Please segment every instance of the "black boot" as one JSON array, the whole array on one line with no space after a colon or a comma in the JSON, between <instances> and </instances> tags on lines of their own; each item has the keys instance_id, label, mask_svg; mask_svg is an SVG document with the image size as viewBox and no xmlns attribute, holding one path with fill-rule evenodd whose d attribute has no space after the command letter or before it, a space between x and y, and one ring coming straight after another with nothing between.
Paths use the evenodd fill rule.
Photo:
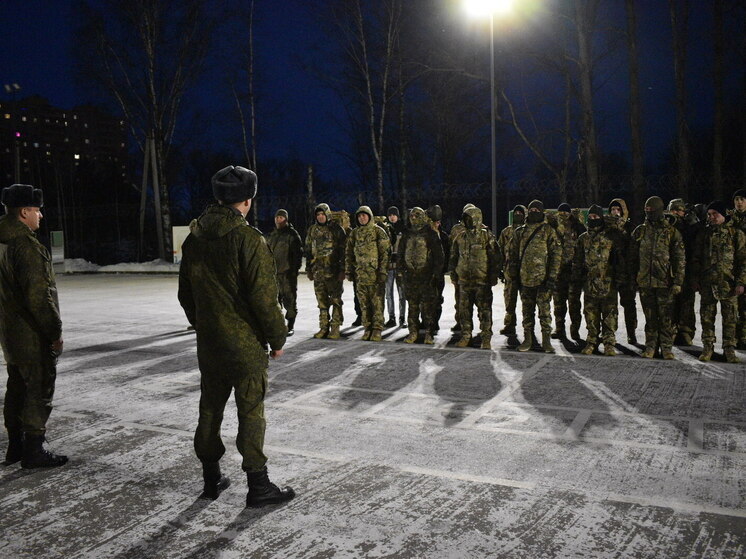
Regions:
<instances>
[{"instance_id":1,"label":"black boot","mask_svg":"<svg viewBox=\"0 0 746 559\"><path fill-rule=\"evenodd\" d=\"M254 508L261 507L266 505L283 503L292 499L295 495L294 490L289 487L279 488L269 480L266 467L258 472L247 472L248 493L246 500L246 506Z\"/></svg>"},{"instance_id":2,"label":"black boot","mask_svg":"<svg viewBox=\"0 0 746 559\"><path fill-rule=\"evenodd\" d=\"M362 325L362 319L361 315L358 315L356 319L351 325L353 327L357 327Z\"/></svg>"},{"instance_id":3,"label":"black boot","mask_svg":"<svg viewBox=\"0 0 746 559\"><path fill-rule=\"evenodd\" d=\"M230 479L222 475L219 462L215 462L211 463L203 462L203 477L204 483L203 492L199 497L213 500L217 499L221 492L230 486Z\"/></svg>"},{"instance_id":4,"label":"black boot","mask_svg":"<svg viewBox=\"0 0 746 559\"><path fill-rule=\"evenodd\" d=\"M11 465L21 460L23 456L23 440L21 432L8 432L9 440L5 458L4 465Z\"/></svg>"},{"instance_id":5,"label":"black boot","mask_svg":"<svg viewBox=\"0 0 746 559\"><path fill-rule=\"evenodd\" d=\"M63 455L57 455L47 450L44 446L45 439L44 435L31 435L25 434L23 444L23 455L21 464L23 468L56 467L64 465L68 461L68 457Z\"/></svg>"},{"instance_id":6,"label":"black boot","mask_svg":"<svg viewBox=\"0 0 746 559\"><path fill-rule=\"evenodd\" d=\"M294 333L294 328L295 318L288 318L287 321L287 335L288 337L293 335Z\"/></svg>"}]
</instances>

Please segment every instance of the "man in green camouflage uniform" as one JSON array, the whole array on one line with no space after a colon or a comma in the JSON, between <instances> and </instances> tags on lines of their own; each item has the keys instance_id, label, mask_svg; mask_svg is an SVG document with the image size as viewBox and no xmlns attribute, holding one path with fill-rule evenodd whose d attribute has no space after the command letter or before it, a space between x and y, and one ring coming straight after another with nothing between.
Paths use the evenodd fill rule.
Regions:
<instances>
[{"instance_id":1,"label":"man in green camouflage uniform","mask_svg":"<svg viewBox=\"0 0 746 559\"><path fill-rule=\"evenodd\" d=\"M454 308L455 312L454 319L454 326L451 328L452 332L457 332L461 331L461 326L459 320L459 311L460 287L458 284L454 284L454 292L455 299ZM466 228L462 220L454 225L449 234L449 245L452 246L459 235L464 232ZM462 217L469 208L475 208L474 204L468 203L464 205L462 212ZM450 255L449 257L449 263L450 261Z\"/></svg>"},{"instance_id":2,"label":"man in green camouflage uniform","mask_svg":"<svg viewBox=\"0 0 746 559\"><path fill-rule=\"evenodd\" d=\"M404 343L413 343L417 340L420 324L426 329L424 344L433 344L435 328L435 302L437 294L437 276L442 275L444 255L438 234L431 227L427 216L423 208L415 207L409 213L409 228L402 233L398 242L396 270L403 282L408 311L407 321L409 332ZM418 321L421 313L423 322Z\"/></svg>"},{"instance_id":3,"label":"man in green camouflage uniform","mask_svg":"<svg viewBox=\"0 0 746 559\"><path fill-rule=\"evenodd\" d=\"M696 324L695 309L695 294L691 287L692 282L691 271L691 263L694 244L698 231L696 216L688 210L684 199L678 198L670 201L668 205L668 218L681 235L684 243L686 262L685 277L681 293L674 298L672 322L674 333L674 342L679 345L691 346Z\"/></svg>"},{"instance_id":4,"label":"man in green camouflage uniform","mask_svg":"<svg viewBox=\"0 0 746 559\"><path fill-rule=\"evenodd\" d=\"M562 253L562 248L556 231L545 219L543 202L534 199L528 206L526 224L516 229L510 247L508 262L508 273L509 279L519 285L523 315L524 341L519 347L519 351L529 351L533 344L535 320L535 312L537 308L542 332L542 349L547 353L554 353L551 343L551 319L550 300L556 285Z\"/></svg>"},{"instance_id":5,"label":"man in green camouflage uniform","mask_svg":"<svg viewBox=\"0 0 746 559\"><path fill-rule=\"evenodd\" d=\"M340 339L340 326L343 322L342 296L343 292L344 266L346 233L340 225L332 221L330 207L323 203L316 206L314 213L316 222L309 227L305 241L306 269L307 276L313 283L319 311L319 330L313 337L318 338Z\"/></svg>"},{"instance_id":6,"label":"man in green camouflage uniform","mask_svg":"<svg viewBox=\"0 0 746 559\"><path fill-rule=\"evenodd\" d=\"M626 281L626 271L624 263L624 244L621 231L611 226L607 227L604 218L603 209L597 205L591 205L588 214L588 231L579 237L575 251L572 271L573 283L583 285L584 299L583 305L587 331L586 345L580 352L590 356L598 346L600 334L604 344L604 355L611 356L617 355L615 348L618 310L617 299L617 288Z\"/></svg>"},{"instance_id":7,"label":"man in green camouflage uniform","mask_svg":"<svg viewBox=\"0 0 746 559\"><path fill-rule=\"evenodd\" d=\"M288 220L288 212L284 209L278 209L275 215L275 228L270 234L267 240L275 261L278 283L279 304L286 309L285 317L287 321L287 335L292 336L294 332L294 325L297 315L297 283L298 273L302 263L302 242L299 234Z\"/></svg>"},{"instance_id":8,"label":"man in green camouflage uniform","mask_svg":"<svg viewBox=\"0 0 746 559\"><path fill-rule=\"evenodd\" d=\"M22 468L49 467L61 466L67 462L67 456L53 454L44 447L47 420L50 416L55 386L57 356L63 351L62 328L55 278L48 250L38 241L35 233L39 228L42 217L43 195L41 190L29 185L16 184L2 190L1 200L6 212L0 219L0 341L7 366L8 378L4 404L4 418L9 440L5 461L6 465L21 461Z\"/></svg>"},{"instance_id":9,"label":"man in green camouflage uniform","mask_svg":"<svg viewBox=\"0 0 746 559\"><path fill-rule=\"evenodd\" d=\"M646 320L645 329L645 348L641 355L646 358L653 358L659 346L664 359L675 359L672 350L673 342L672 313L673 298L680 293L685 273L685 251L681 235L664 217L664 204L660 197L654 196L645 201L645 222L634 230L631 237L629 258L631 278L639 288L641 301Z\"/></svg>"},{"instance_id":10,"label":"man in green camouflage uniform","mask_svg":"<svg viewBox=\"0 0 746 559\"><path fill-rule=\"evenodd\" d=\"M637 344L636 331L637 327L636 286L634 282L626 281L619 286L619 301L624 311L624 317L628 343L633 344ZM608 225L617 229L622 233L622 241L624 244L624 252L627 256L631 234L634 228L630 219L626 203L622 198L614 198L609 205L609 213L605 218ZM629 277L629 270L626 272Z\"/></svg>"},{"instance_id":11,"label":"man in green camouflage uniform","mask_svg":"<svg viewBox=\"0 0 746 559\"><path fill-rule=\"evenodd\" d=\"M730 220L729 225L738 229L746 235L746 189L741 189L734 192L733 201L735 207ZM737 349L746 350L746 294L742 294L737 297Z\"/></svg>"},{"instance_id":12,"label":"man in green camouflage uniform","mask_svg":"<svg viewBox=\"0 0 746 559\"><path fill-rule=\"evenodd\" d=\"M500 330L500 334L507 336L509 344L518 345L516 329L517 322L516 315L516 308L519 290L516 282L512 281L505 272L509 255L509 251L513 236L516 229L524 224L527 210L524 205L516 205L513 210L513 217L512 224L507 226L501 232L497 241L498 253L499 276L505 283L503 292L505 308L504 327Z\"/></svg>"},{"instance_id":13,"label":"man in green camouflage uniform","mask_svg":"<svg viewBox=\"0 0 746 559\"><path fill-rule=\"evenodd\" d=\"M352 230L347 240L345 255L345 275L347 279L356 283L356 289L361 308L364 331L362 339L366 341L380 341L384 322L383 317L385 289L391 249L388 233L376 223L371 209L367 206L362 206L356 211L355 218L358 226Z\"/></svg>"},{"instance_id":14,"label":"man in green camouflage uniform","mask_svg":"<svg viewBox=\"0 0 746 559\"><path fill-rule=\"evenodd\" d=\"M727 211L724 202L714 201L708 207L708 224L697 237L693 253L692 270L692 289L701 293L700 319L701 317L703 350L699 358L700 361L709 361L714 353L715 333L715 321L717 313L717 303L720 302L722 318L722 344L726 361L732 363L740 362L735 352L736 341L737 297L743 294L746 283L746 235L737 228L725 225Z\"/></svg>"},{"instance_id":15,"label":"man in green camouflage uniform","mask_svg":"<svg viewBox=\"0 0 746 559\"><path fill-rule=\"evenodd\" d=\"M246 472L248 485L247 506L255 507L289 500L295 495L291 488L280 489L269 481L263 449L265 432L264 399L267 389L268 345L272 358L280 358L286 338L286 328L278 302L277 283L273 258L263 236L245 222L258 186L256 175L247 168L228 166L212 177L213 194L218 203L207 208L201 216L190 224L190 233L183 245L183 258L180 266L178 299L197 335L197 354L201 378L201 392L198 423L194 439L195 451L203 466L204 491L202 497L214 499L231 483L221 474L219 462L225 451L220 432L226 402L233 390L238 414L238 433L236 444L243 458L242 469Z\"/></svg>"},{"instance_id":16,"label":"man in green camouflage uniform","mask_svg":"<svg viewBox=\"0 0 746 559\"><path fill-rule=\"evenodd\" d=\"M581 304L579 287L571 281L572 265L577 238L587 230L572 213L570 205L562 202L558 208L557 215L557 225L556 229L562 248L561 264L556 286L553 296L554 307L555 327L552 338L566 339L565 318L569 307L571 339L580 340L579 330L581 322Z\"/></svg>"},{"instance_id":17,"label":"man in green camouflage uniform","mask_svg":"<svg viewBox=\"0 0 746 559\"><path fill-rule=\"evenodd\" d=\"M454 237L451 247L449 266L450 277L454 285L458 286L459 297L457 302L459 311L458 318L461 328L461 339L457 342L456 347L466 347L471 343L473 326L473 308L476 303L480 324L482 349L491 349L492 327L492 286L496 285L499 265L498 260L497 244L493 234L483 226L481 209L472 206L466 209L462 217L463 230Z\"/></svg>"}]
</instances>

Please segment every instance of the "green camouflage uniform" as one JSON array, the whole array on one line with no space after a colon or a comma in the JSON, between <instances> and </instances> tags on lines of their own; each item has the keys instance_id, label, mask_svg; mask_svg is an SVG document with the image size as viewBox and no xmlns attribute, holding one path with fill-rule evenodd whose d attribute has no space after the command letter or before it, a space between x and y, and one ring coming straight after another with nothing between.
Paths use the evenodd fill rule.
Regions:
<instances>
[{"instance_id":1,"label":"green camouflage uniform","mask_svg":"<svg viewBox=\"0 0 746 559\"><path fill-rule=\"evenodd\" d=\"M458 310L458 321L461 326L462 339L471 339L473 327L473 307L477 307L480 324L482 343L488 342L492 336L492 288L497 282L499 263L496 241L493 234L482 225L482 211L474 206L465 211L462 219L463 229L454 236L453 231L449 267L450 279L459 287Z\"/></svg>"},{"instance_id":2,"label":"green camouflage uniform","mask_svg":"<svg viewBox=\"0 0 746 559\"><path fill-rule=\"evenodd\" d=\"M636 336L636 331L638 323L637 318L636 295L636 286L634 282L624 281L619 288L619 304L623 307L625 324L628 339L634 340ZM616 198L611 201L609 208L610 210L612 204L617 203L622 207L622 216L618 217L610 215L605 215L606 227L611 226L617 228L622 234L622 239L624 254L628 256L630 238L634 228L630 219L626 203L622 198ZM629 277L629 269L624 271ZM626 265L629 266L629 262L626 258Z\"/></svg>"},{"instance_id":3,"label":"green camouflage uniform","mask_svg":"<svg viewBox=\"0 0 746 559\"><path fill-rule=\"evenodd\" d=\"M692 259L693 250L698 228L696 224L688 223L676 214L667 216L681 235L684 245L686 262L685 277L681 293L674 297L672 324L674 334L686 334L693 337L695 333L696 325L695 302L695 293L691 287L692 280L690 263Z\"/></svg>"},{"instance_id":4,"label":"green camouflage uniform","mask_svg":"<svg viewBox=\"0 0 746 559\"><path fill-rule=\"evenodd\" d=\"M218 462L226 450L219 435L225 406L233 389L238 413L238 434L236 444L243 458L242 468L252 473L263 469L267 459L263 452L265 425L263 402L267 388L268 345L274 350L282 349L287 332L278 301L274 262L263 236L247 224L240 212L228 206L212 205L190 225L190 233L183 245L183 258L180 269L178 298L190 323L195 327L197 338L197 354L201 377L201 395L199 409L199 420L194 439L196 454L203 463Z\"/></svg>"},{"instance_id":5,"label":"green camouflage uniform","mask_svg":"<svg viewBox=\"0 0 746 559\"><path fill-rule=\"evenodd\" d=\"M700 232L695 243L691 268L692 283L698 284L701 298L700 315L702 330L702 341L705 346L713 346L715 342L715 321L717 313L717 303L720 302L722 317L723 335L722 344L723 348L734 348L737 343L736 331L737 321L737 298L734 292L735 286L746 285L746 235L736 228L724 224L718 225L708 224L706 228Z\"/></svg>"},{"instance_id":6,"label":"green camouflage uniform","mask_svg":"<svg viewBox=\"0 0 746 559\"><path fill-rule=\"evenodd\" d=\"M682 238L678 231L664 219L652 222L647 220L634 230L631 237L629 257L631 278L639 288L641 301L646 320L645 331L647 350L655 351L659 345L663 351L670 351L673 344L672 309L673 301L672 286L682 286L685 273L685 251Z\"/></svg>"},{"instance_id":7,"label":"green camouflage uniform","mask_svg":"<svg viewBox=\"0 0 746 559\"><path fill-rule=\"evenodd\" d=\"M7 215L0 217L0 340L8 372L7 389L4 402L5 425L9 435L45 435L46 423L51 412L56 378L56 358L51 349L52 343L60 339L62 330L56 284L49 253L29 227L14 217Z\"/></svg>"},{"instance_id":8,"label":"green camouflage uniform","mask_svg":"<svg viewBox=\"0 0 746 559\"><path fill-rule=\"evenodd\" d=\"M562 254L559 273L553 297L554 307L555 327L558 332L563 332L565 328L565 317L569 309L570 320L573 329L579 328L581 323L581 310L580 289L571 280L573 259L578 238L587 229L571 214L565 216L558 212L556 229L562 248Z\"/></svg>"},{"instance_id":9,"label":"green camouflage uniform","mask_svg":"<svg viewBox=\"0 0 746 559\"><path fill-rule=\"evenodd\" d=\"M603 226L599 228L591 228L579 237L575 251L572 272L572 281L577 284L582 284L584 293L583 308L588 333L586 341L589 345L598 345L600 334L605 347L613 346L616 342L615 336L618 319L617 290L626 280L624 245L621 232L611 227Z\"/></svg>"},{"instance_id":10,"label":"green camouflage uniform","mask_svg":"<svg viewBox=\"0 0 746 559\"><path fill-rule=\"evenodd\" d=\"M522 308L524 336L534 338L535 312L537 307L542 334L546 336L550 336L552 327L550 303L553 288L556 283L561 261L562 249L557 233L549 223L543 221L539 223L528 223L516 229L513 236L508 259L508 275L511 281L519 285Z\"/></svg>"},{"instance_id":11,"label":"green camouflage uniform","mask_svg":"<svg viewBox=\"0 0 746 559\"><path fill-rule=\"evenodd\" d=\"M497 241L499 270L498 275L502 276L505 283L503 292L505 308L504 325L504 334L507 336L515 336L517 320L516 317L516 308L518 296L518 284L512 280L505 273L505 268L509 254L509 250L513 235L516 228L514 225L509 225L502 230Z\"/></svg>"},{"instance_id":12,"label":"green camouflage uniform","mask_svg":"<svg viewBox=\"0 0 746 559\"><path fill-rule=\"evenodd\" d=\"M343 322L343 280L341 276L344 271L346 233L339 224L332 222L330 207L326 204L320 204L315 208L314 216L320 211L324 212L327 220L325 224L321 224L317 221L309 227L305 241L306 271L309 277L313 281L320 317L320 325L323 331L330 326L341 326Z\"/></svg>"},{"instance_id":13,"label":"green camouflage uniform","mask_svg":"<svg viewBox=\"0 0 746 559\"><path fill-rule=\"evenodd\" d=\"M345 255L345 274L350 280L355 282L358 298L361 306L363 327L367 331L383 330L383 312L385 292L385 285L387 277L391 247L388 233L380 226L375 223L373 214L368 206L360 206L355 215L355 223L359 214L364 213L370 217L367 225L359 225L352 230L347 240Z\"/></svg>"},{"instance_id":14,"label":"green camouflage uniform","mask_svg":"<svg viewBox=\"0 0 746 559\"><path fill-rule=\"evenodd\" d=\"M420 326L419 317L421 312L422 323L428 334L433 335L435 328L435 304L437 295L437 284L438 276L442 276L444 255L439 235L430 225L423 209L416 207L411 210L409 218L409 228L402 233L398 241L396 269L403 281L408 310L407 323L410 334L417 335Z\"/></svg>"},{"instance_id":15,"label":"green camouflage uniform","mask_svg":"<svg viewBox=\"0 0 746 559\"><path fill-rule=\"evenodd\" d=\"M454 317L455 327L460 329L459 314L460 286L456 283L454 286L454 310L455 312ZM466 230L466 229L462 221L460 221L454 225L449 234L449 245L452 247L457 237ZM449 256L449 262L450 260L450 254Z\"/></svg>"},{"instance_id":16,"label":"green camouflage uniform","mask_svg":"<svg viewBox=\"0 0 746 559\"><path fill-rule=\"evenodd\" d=\"M279 300L280 304L286 311L285 318L292 321L297 317L297 283L298 273L302 263L302 241L299 234L289 222L283 227L274 229L268 237L267 243L272 252L276 266Z\"/></svg>"},{"instance_id":17,"label":"green camouflage uniform","mask_svg":"<svg viewBox=\"0 0 746 559\"><path fill-rule=\"evenodd\" d=\"M736 334L738 342L738 346L743 349L746 349L746 293L737 297L737 330ZM734 211L731 215L731 219L727 225L734 227L746 234L746 211L742 212Z\"/></svg>"}]
</instances>

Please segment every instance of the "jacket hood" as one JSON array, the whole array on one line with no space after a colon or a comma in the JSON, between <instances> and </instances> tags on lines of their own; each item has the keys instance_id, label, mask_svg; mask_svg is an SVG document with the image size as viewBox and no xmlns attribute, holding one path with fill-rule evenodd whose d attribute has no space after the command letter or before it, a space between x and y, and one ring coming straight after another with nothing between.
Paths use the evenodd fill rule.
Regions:
<instances>
[{"instance_id":1,"label":"jacket hood","mask_svg":"<svg viewBox=\"0 0 746 559\"><path fill-rule=\"evenodd\" d=\"M476 207L472 207L464 211L462 218L464 225L469 229L477 229L481 228L482 224L482 213L480 209Z\"/></svg>"},{"instance_id":2,"label":"jacket hood","mask_svg":"<svg viewBox=\"0 0 746 559\"><path fill-rule=\"evenodd\" d=\"M368 214L369 218L369 222L365 226L369 226L374 224L374 218L371 208L364 205L359 207L359 208L355 213L355 222L359 227L359 223L357 221L357 216L362 213Z\"/></svg>"},{"instance_id":3,"label":"jacket hood","mask_svg":"<svg viewBox=\"0 0 746 559\"><path fill-rule=\"evenodd\" d=\"M316 214L321 211L325 213L327 220L325 224L329 223L331 219L331 211L329 205L325 203L320 203L315 207L314 212L314 222L320 225L316 219Z\"/></svg>"},{"instance_id":4,"label":"jacket hood","mask_svg":"<svg viewBox=\"0 0 746 559\"><path fill-rule=\"evenodd\" d=\"M33 235L33 231L23 223L14 218L6 215L0 217L0 243L6 243L15 238L27 235Z\"/></svg>"},{"instance_id":5,"label":"jacket hood","mask_svg":"<svg viewBox=\"0 0 746 559\"><path fill-rule=\"evenodd\" d=\"M216 239L224 236L237 227L248 226L247 222L241 215L237 214L229 207L218 205L211 205L205 210L201 216L190 223L190 231L197 237L207 239Z\"/></svg>"},{"instance_id":6,"label":"jacket hood","mask_svg":"<svg viewBox=\"0 0 746 559\"><path fill-rule=\"evenodd\" d=\"M409 217L409 221L410 225L413 230L419 230L429 226L427 213L422 208L418 207L414 207L410 212Z\"/></svg>"},{"instance_id":7,"label":"jacket hood","mask_svg":"<svg viewBox=\"0 0 746 559\"><path fill-rule=\"evenodd\" d=\"M622 210L622 219L627 220L629 216L628 208L625 201L620 198L615 198L610 202L608 210L611 214L611 207L615 205L619 205Z\"/></svg>"}]
</instances>

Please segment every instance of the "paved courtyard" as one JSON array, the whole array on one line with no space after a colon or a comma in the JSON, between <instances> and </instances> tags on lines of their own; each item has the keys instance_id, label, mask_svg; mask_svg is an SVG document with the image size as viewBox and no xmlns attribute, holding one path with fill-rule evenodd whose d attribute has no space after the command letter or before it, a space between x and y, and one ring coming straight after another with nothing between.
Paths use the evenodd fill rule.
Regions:
<instances>
[{"instance_id":1,"label":"paved courtyard","mask_svg":"<svg viewBox=\"0 0 746 559\"><path fill-rule=\"evenodd\" d=\"M216 502L200 500L201 470L191 448L200 387L194 340L176 299L175 276L77 275L58 277L66 350L59 363L55 406L48 427L52 447L71 456L67 466L49 471L20 469L18 465L0 468L0 556L6 558L308 558L312 557L521 558L744 558L746 554L746 364L698 363L698 347L675 349L676 362L635 358L638 348L619 343L620 357L582 356L574 344L553 341L558 354L518 353L496 334L492 351L454 348L451 342L453 291L447 287L443 327L434 347L403 344L404 330L388 330L382 343L362 342L360 329L346 327L343 341L312 340L317 313L311 284L300 279L300 316L284 357L270 364L267 441L271 479L295 487L298 497L286 505L256 510L244 509L246 488L233 438L236 430L235 407L230 403L224 426L227 453L222 464L234 483ZM497 332L502 322L502 296L496 292L494 311ZM346 326L354 319L349 283L345 295ZM3 452L8 438L2 430L0 446Z\"/></svg>"}]
</instances>

